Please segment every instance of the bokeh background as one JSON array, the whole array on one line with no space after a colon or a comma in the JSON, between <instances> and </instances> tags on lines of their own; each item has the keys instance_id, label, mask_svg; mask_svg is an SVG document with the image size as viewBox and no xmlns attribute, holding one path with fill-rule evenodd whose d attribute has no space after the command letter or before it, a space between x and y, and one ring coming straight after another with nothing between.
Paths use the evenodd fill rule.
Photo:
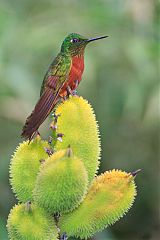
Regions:
<instances>
[{"instance_id":1,"label":"bokeh background","mask_svg":"<svg viewBox=\"0 0 160 240\"><path fill-rule=\"evenodd\" d=\"M88 46L85 53L85 70L82 81L78 89L79 94L88 99L93 106L99 123L102 143L102 159L100 172L110 169L116 168L128 171L143 169L136 179L138 195L132 208L126 216L114 225L95 236L95 240L114 240L123 239L132 240L147 239L156 240L160 239L159 224L159 198L158 194L159 180L158 157L158 132L159 128L158 121L159 114L158 109L159 88L158 81L158 47L159 41L158 36L159 28L158 13L160 8L158 1L150 0L90 0L86 1L62 0L57 1L51 0L0 0L0 240L7 240L6 221L10 209L16 202L10 187L8 179L8 171L10 158L16 146L21 142L20 133L26 117L31 111L38 98L42 79L51 61L58 52L63 39L69 32L77 32L88 37L93 37L101 35L110 35L108 39L93 43ZM45 137L47 129L45 123L41 131Z\"/></svg>"}]
</instances>

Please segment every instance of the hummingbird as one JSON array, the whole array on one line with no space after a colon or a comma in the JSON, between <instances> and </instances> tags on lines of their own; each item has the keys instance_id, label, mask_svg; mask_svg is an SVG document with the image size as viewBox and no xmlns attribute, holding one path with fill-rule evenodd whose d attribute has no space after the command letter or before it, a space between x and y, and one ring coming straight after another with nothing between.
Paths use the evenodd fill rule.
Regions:
<instances>
[{"instance_id":1,"label":"hummingbird","mask_svg":"<svg viewBox=\"0 0 160 240\"><path fill-rule=\"evenodd\" d=\"M79 34L75 33L70 33L64 40L61 46L61 50L52 62L47 71L44 77L41 88L40 94L40 98L35 106L34 110L32 112L27 118L24 126L22 130L22 137L31 140L34 136L38 130L40 126L51 112L59 101L63 98L64 99L71 94L73 95L79 84L81 80L84 69L84 51L88 43L108 37L109 36L104 36L93 38L88 38L84 37Z\"/></svg>"}]
</instances>

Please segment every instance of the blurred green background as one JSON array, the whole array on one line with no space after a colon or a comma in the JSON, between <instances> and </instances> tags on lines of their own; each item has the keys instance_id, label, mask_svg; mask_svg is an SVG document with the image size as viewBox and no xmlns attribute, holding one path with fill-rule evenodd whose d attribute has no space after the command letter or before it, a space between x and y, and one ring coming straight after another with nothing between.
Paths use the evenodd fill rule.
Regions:
<instances>
[{"instance_id":1,"label":"blurred green background","mask_svg":"<svg viewBox=\"0 0 160 240\"><path fill-rule=\"evenodd\" d=\"M102 159L100 172L115 168L130 171L141 168L143 170L136 179L138 194L134 205L127 215L114 225L95 236L95 240L116 240L121 239L134 240L145 239L158 240L160 235L159 228L158 164L158 99L159 95L158 76L158 46L159 42L158 35L159 27L158 16L159 8L158 1L150 0L90 0L86 1L62 0L57 1L49 0L0 0L0 7L0 240L8 240L5 226L9 211L16 201L10 188L8 170L10 158L15 148L22 140L20 136L21 130L26 117L31 111L38 98L42 80L48 66L59 50L61 42L68 33L76 32L88 37L92 37L108 34L110 38L91 44L87 47L85 54L85 69L82 81L78 89L79 94L88 99L93 106L99 123L102 143ZM41 131L45 137L46 127L42 127Z\"/></svg>"}]
</instances>

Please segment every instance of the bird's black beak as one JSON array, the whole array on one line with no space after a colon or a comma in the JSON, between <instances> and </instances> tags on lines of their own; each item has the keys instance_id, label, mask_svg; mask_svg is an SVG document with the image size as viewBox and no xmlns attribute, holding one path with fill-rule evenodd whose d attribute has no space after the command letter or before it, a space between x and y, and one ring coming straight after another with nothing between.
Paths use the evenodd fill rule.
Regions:
<instances>
[{"instance_id":1,"label":"bird's black beak","mask_svg":"<svg viewBox=\"0 0 160 240\"><path fill-rule=\"evenodd\" d=\"M99 37L88 39L85 41L88 43L93 41L98 40L109 37L110 36L102 36L100 37Z\"/></svg>"}]
</instances>

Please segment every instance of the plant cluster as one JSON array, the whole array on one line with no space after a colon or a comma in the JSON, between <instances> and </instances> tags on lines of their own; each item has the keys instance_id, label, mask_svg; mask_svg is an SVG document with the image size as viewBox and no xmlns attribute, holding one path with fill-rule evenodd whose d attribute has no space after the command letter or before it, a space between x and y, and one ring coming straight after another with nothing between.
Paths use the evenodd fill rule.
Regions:
<instances>
[{"instance_id":1,"label":"plant cluster","mask_svg":"<svg viewBox=\"0 0 160 240\"><path fill-rule=\"evenodd\" d=\"M93 110L90 104L81 97L76 96L72 96L64 102L57 106L51 125L51 136L48 141L44 141L39 135L31 141L25 141L18 146L12 157L10 167L10 182L13 190L19 202L14 206L9 215L7 225L9 236L11 240L53 240L73 238L87 239L108 226L114 223L128 211L132 204L136 195L136 189L134 179L137 172L127 173L120 170L115 170L107 171L102 174L97 176L100 156L100 140L98 127Z\"/></svg>"}]
</instances>

